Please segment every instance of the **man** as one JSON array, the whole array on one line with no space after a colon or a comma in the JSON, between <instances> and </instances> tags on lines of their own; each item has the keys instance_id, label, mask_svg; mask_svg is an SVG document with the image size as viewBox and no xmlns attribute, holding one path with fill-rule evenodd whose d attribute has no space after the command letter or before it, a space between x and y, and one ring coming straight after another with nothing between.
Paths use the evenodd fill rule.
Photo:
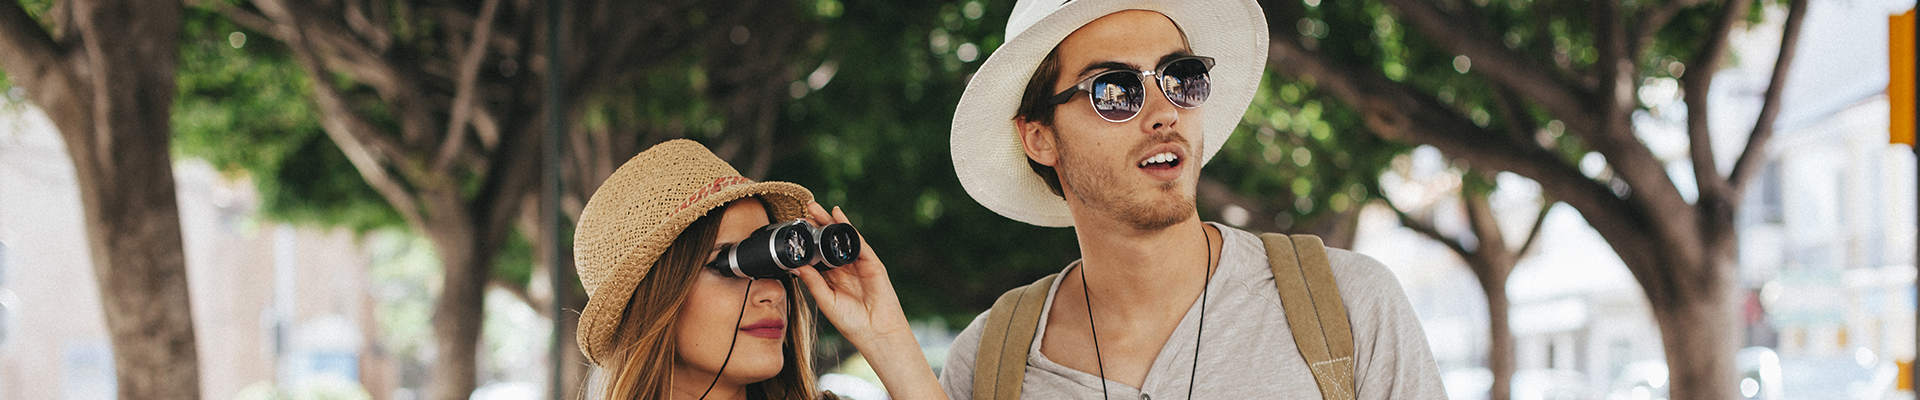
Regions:
<instances>
[{"instance_id":1,"label":"man","mask_svg":"<svg viewBox=\"0 0 1920 400\"><path fill-rule=\"evenodd\" d=\"M1177 1L1020 0L1007 26L1008 42L995 52L973 77L956 112L951 140L957 173L971 197L1004 216L1040 226L1074 227L1083 259L1068 266L1048 288L1018 393L1027 399L1152 399L1323 398L1289 328L1263 242L1255 234L1199 220L1194 199L1200 168L1219 149L1249 104L1264 68L1268 28L1258 5L1248 0ZM1432 399L1445 397L1426 339L1397 280L1378 261L1351 252L1328 248L1326 255L1351 324L1354 394L1361 399ZM973 390L985 313L957 336L940 379L952 399L986 398Z\"/></svg>"}]
</instances>

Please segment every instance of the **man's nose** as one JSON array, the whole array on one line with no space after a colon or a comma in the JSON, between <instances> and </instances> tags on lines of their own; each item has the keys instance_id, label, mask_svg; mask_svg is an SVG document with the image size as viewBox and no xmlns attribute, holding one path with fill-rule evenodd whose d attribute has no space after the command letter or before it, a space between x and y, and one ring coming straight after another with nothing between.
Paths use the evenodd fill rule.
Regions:
<instances>
[{"instance_id":1,"label":"man's nose","mask_svg":"<svg viewBox=\"0 0 1920 400\"><path fill-rule=\"evenodd\" d=\"M1166 93L1159 83L1163 77L1157 74L1143 74L1144 79L1142 83L1147 92L1139 115L1144 133L1151 135L1172 129L1179 121L1179 107L1171 103Z\"/></svg>"}]
</instances>

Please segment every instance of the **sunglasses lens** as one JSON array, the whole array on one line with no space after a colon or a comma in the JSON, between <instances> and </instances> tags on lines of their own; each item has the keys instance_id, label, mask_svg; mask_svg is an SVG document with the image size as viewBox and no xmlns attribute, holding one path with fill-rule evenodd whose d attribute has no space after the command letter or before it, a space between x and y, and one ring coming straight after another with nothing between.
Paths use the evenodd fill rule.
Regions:
<instances>
[{"instance_id":1,"label":"sunglasses lens","mask_svg":"<svg viewBox=\"0 0 1920 400\"><path fill-rule=\"evenodd\" d=\"M1139 112L1144 101L1144 89L1137 75L1124 72L1109 72L1095 78L1090 94L1093 107L1098 114L1109 121L1123 121L1129 119Z\"/></svg>"},{"instance_id":2,"label":"sunglasses lens","mask_svg":"<svg viewBox=\"0 0 1920 400\"><path fill-rule=\"evenodd\" d=\"M1207 99L1210 93L1210 83L1207 66L1200 59L1185 59L1173 63L1167 66L1162 75L1160 85L1170 101L1183 108L1192 108L1203 104Z\"/></svg>"}]
</instances>

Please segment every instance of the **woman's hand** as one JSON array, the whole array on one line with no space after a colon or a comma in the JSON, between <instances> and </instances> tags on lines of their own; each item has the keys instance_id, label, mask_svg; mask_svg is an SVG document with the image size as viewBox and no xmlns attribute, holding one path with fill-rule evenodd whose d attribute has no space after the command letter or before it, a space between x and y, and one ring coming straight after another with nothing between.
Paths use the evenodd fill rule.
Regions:
<instances>
[{"instance_id":1,"label":"woman's hand","mask_svg":"<svg viewBox=\"0 0 1920 400\"><path fill-rule=\"evenodd\" d=\"M886 340L913 339L912 333L883 264L862 236L860 246L861 252L853 263L823 272L818 271L813 266L803 267L794 271L811 293L820 310L849 341L864 351L868 344L879 345L875 341ZM837 206L831 214L816 203L809 203L810 221L817 226L849 222L844 214Z\"/></svg>"},{"instance_id":2,"label":"woman's hand","mask_svg":"<svg viewBox=\"0 0 1920 400\"><path fill-rule=\"evenodd\" d=\"M799 279L805 284L822 313L860 352L874 369L893 399L947 399L945 394L920 348L901 307L884 265L862 235L859 255L853 263L830 270L823 273L810 266L794 270ZM844 213L837 207L830 213L816 203L808 203L811 222L818 226L849 222Z\"/></svg>"}]
</instances>

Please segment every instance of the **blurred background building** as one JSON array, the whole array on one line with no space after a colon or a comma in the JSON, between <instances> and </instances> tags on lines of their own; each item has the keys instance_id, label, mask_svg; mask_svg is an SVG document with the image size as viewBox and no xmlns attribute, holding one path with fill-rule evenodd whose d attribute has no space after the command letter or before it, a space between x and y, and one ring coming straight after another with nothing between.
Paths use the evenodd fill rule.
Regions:
<instances>
[{"instance_id":1,"label":"blurred background building","mask_svg":"<svg viewBox=\"0 0 1920 400\"><path fill-rule=\"evenodd\" d=\"M254 195L247 181L221 175L202 161L182 160L176 168L183 233L204 392L211 399L266 398L276 386L355 392L362 386L386 399L397 383L396 362L376 345L374 304L369 287L370 260L350 231L305 229L261 223L254 219ZM38 110L10 104L0 114L0 249L0 358L0 399L115 399L111 351L81 221L77 185L62 142Z\"/></svg>"}]
</instances>

